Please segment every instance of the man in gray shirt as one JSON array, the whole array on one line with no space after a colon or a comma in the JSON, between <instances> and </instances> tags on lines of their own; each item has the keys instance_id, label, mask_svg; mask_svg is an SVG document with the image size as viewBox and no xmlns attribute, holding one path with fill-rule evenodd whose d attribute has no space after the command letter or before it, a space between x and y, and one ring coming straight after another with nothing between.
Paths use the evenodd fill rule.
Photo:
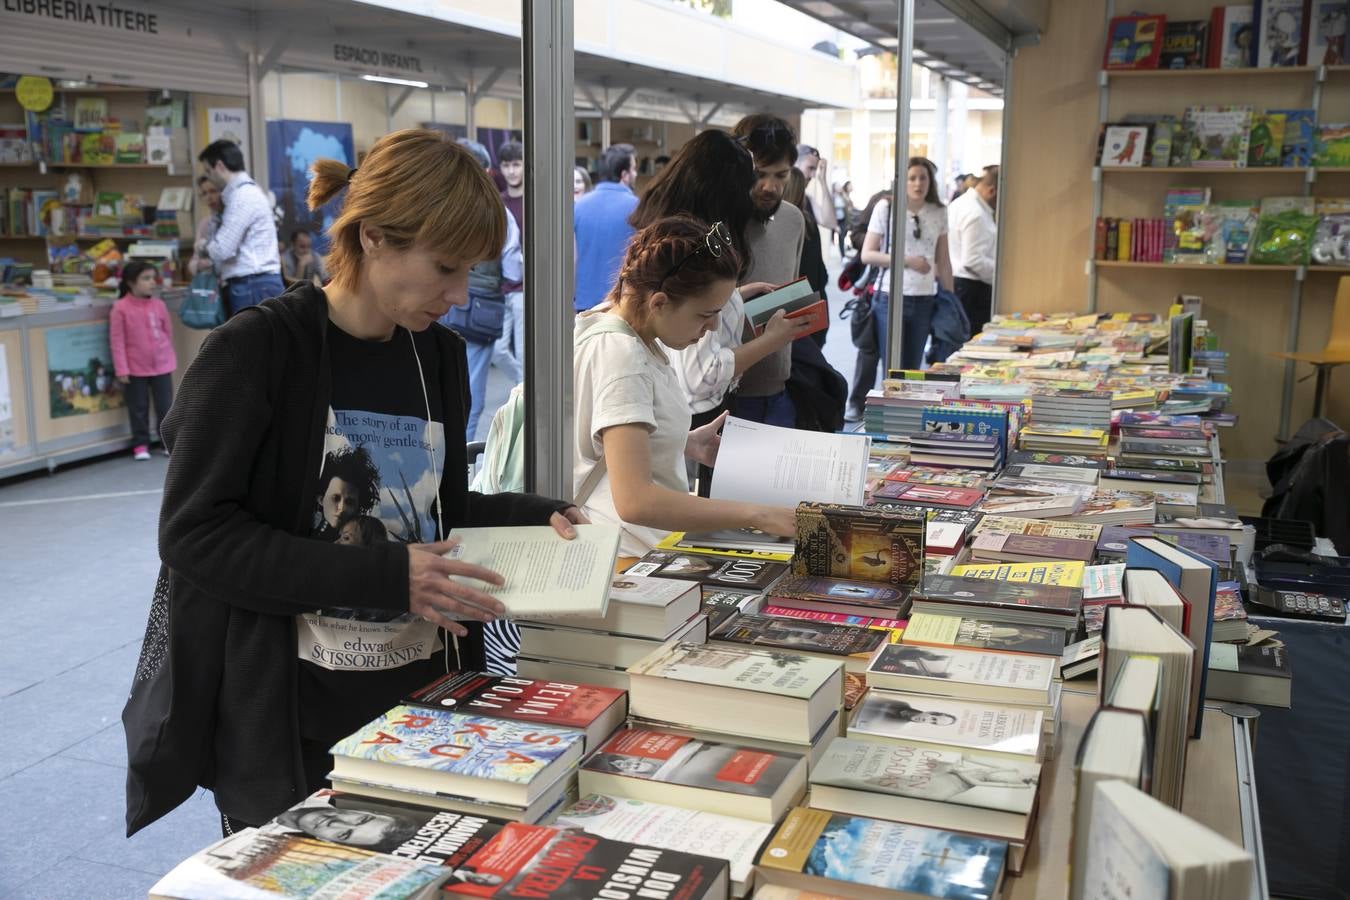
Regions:
<instances>
[{"instance_id":1,"label":"man in gray shirt","mask_svg":"<svg viewBox=\"0 0 1350 900\"><path fill-rule=\"evenodd\" d=\"M781 203L789 176L797 157L796 136L784 120L767 114L745 116L736 126L733 135L753 154L756 182L751 192L756 218L747 226L745 238L752 256L752 264L741 283L766 282L776 286L798 278L805 232L804 218L796 206ZM785 386L791 372L792 346L788 344L761 360L742 375L732 413L741 418L784 427L796 427L796 411ZM746 341L754 337L747 322Z\"/></svg>"}]
</instances>

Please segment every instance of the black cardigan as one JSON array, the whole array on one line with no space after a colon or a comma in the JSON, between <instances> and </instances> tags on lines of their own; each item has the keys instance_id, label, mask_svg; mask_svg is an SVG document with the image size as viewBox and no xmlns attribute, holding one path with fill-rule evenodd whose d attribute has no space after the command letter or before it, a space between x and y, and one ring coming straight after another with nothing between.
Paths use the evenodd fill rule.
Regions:
<instances>
[{"instance_id":1,"label":"black cardigan","mask_svg":"<svg viewBox=\"0 0 1350 900\"><path fill-rule=\"evenodd\" d=\"M323 435L331 394L327 343L328 307L323 290L305 283L234 318L210 334L186 373L161 433L172 450L158 529L162 565L131 695L122 715L128 744L127 825L129 836L183 802L199 785L213 790L220 810L245 822L262 823L302 798L305 782L300 753L295 618L322 596L326 605L408 610L408 548L393 542L367 547L339 546L311 539L313 492L322 458ZM541 524L567 503L525 494L483 495L467 491L465 447L452 441L447 448L439 497L446 526ZM463 339L439 325L432 326L440 367L425 370L426 379L440 378L445 435L462 434L470 397ZM461 668L481 668L483 659L481 628L474 627L458 642Z\"/></svg>"}]
</instances>

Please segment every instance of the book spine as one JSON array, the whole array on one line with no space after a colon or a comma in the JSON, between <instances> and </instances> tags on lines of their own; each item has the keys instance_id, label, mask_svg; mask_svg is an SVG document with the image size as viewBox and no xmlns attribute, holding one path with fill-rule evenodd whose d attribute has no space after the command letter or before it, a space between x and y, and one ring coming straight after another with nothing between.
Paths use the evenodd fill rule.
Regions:
<instances>
[{"instance_id":1,"label":"book spine","mask_svg":"<svg viewBox=\"0 0 1350 900\"><path fill-rule=\"evenodd\" d=\"M1119 260L1126 261L1130 258L1129 254L1131 229L1131 225L1130 221L1122 219L1119 223L1118 248L1118 253L1117 257Z\"/></svg>"},{"instance_id":2,"label":"book spine","mask_svg":"<svg viewBox=\"0 0 1350 900\"><path fill-rule=\"evenodd\" d=\"M1117 219L1110 217L1107 221L1106 248L1106 259L1111 260L1117 259L1118 253L1119 229L1119 223Z\"/></svg>"},{"instance_id":3,"label":"book spine","mask_svg":"<svg viewBox=\"0 0 1350 900\"><path fill-rule=\"evenodd\" d=\"M1224 29L1225 7L1216 5L1212 10L1210 24L1210 38L1207 49L1205 64L1206 68L1220 68Z\"/></svg>"},{"instance_id":4,"label":"book spine","mask_svg":"<svg viewBox=\"0 0 1350 900\"><path fill-rule=\"evenodd\" d=\"M1094 259L1098 260L1102 260L1106 258L1106 246L1107 220L1103 217L1097 217L1094 235Z\"/></svg>"}]
</instances>

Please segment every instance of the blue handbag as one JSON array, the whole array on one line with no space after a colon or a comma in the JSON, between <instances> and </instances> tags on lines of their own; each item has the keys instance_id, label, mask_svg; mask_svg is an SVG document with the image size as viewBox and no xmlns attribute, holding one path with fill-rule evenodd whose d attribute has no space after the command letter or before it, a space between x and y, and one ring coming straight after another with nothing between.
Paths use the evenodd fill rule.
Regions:
<instances>
[{"instance_id":1,"label":"blue handbag","mask_svg":"<svg viewBox=\"0 0 1350 900\"><path fill-rule=\"evenodd\" d=\"M470 292L468 304L452 308L441 321L468 341L483 344L495 343L504 333L504 324L506 313L506 306L504 298L479 295Z\"/></svg>"},{"instance_id":2,"label":"blue handbag","mask_svg":"<svg viewBox=\"0 0 1350 900\"><path fill-rule=\"evenodd\" d=\"M223 305L220 294L218 278L213 270L201 271L193 278L188 292L179 310L179 317L185 327L196 329L212 329L222 324L225 320Z\"/></svg>"}]
</instances>

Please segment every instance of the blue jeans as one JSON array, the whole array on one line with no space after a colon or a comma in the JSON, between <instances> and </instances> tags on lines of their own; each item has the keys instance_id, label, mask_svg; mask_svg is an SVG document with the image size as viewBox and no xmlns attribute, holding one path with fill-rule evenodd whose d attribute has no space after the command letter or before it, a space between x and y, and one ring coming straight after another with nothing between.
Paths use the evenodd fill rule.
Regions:
<instances>
[{"instance_id":1,"label":"blue jeans","mask_svg":"<svg viewBox=\"0 0 1350 900\"><path fill-rule=\"evenodd\" d=\"M505 295L506 313L503 323L503 333L494 346L492 363L504 372L513 383L523 382L523 365L525 334L524 323L524 307L523 292L515 291Z\"/></svg>"},{"instance_id":2,"label":"blue jeans","mask_svg":"<svg viewBox=\"0 0 1350 900\"><path fill-rule=\"evenodd\" d=\"M471 404L466 424L465 437L467 443L475 440L479 420L483 411L488 376L494 349L494 343L483 343L466 340L467 363L470 385Z\"/></svg>"},{"instance_id":3,"label":"blue jeans","mask_svg":"<svg viewBox=\"0 0 1350 900\"><path fill-rule=\"evenodd\" d=\"M902 314L903 328L901 354L898 368L907 369L919 369L922 365L924 352L931 330L936 295L922 296L904 295L902 299ZM873 298L873 314L876 326L880 360L884 370L886 364L889 341L889 295L880 291Z\"/></svg>"},{"instance_id":4,"label":"blue jeans","mask_svg":"<svg viewBox=\"0 0 1350 900\"><path fill-rule=\"evenodd\" d=\"M747 420L788 428L796 428L796 410L792 400L785 389L777 394L760 397L737 396L732 407L732 415Z\"/></svg>"},{"instance_id":5,"label":"blue jeans","mask_svg":"<svg viewBox=\"0 0 1350 900\"><path fill-rule=\"evenodd\" d=\"M223 293L228 317L247 307L257 305L268 299L279 296L286 290L279 273L257 273L249 275L232 278L225 282Z\"/></svg>"}]
</instances>

